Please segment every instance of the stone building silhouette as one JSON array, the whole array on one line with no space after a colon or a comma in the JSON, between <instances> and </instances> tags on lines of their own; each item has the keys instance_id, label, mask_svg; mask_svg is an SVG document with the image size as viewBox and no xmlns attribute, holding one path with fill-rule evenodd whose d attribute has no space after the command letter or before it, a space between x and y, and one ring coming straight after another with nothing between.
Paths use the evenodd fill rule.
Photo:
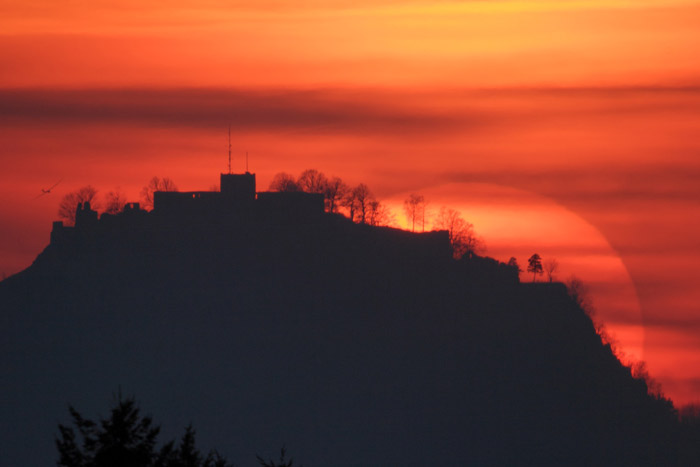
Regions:
<instances>
[{"instance_id":1,"label":"stone building silhouette","mask_svg":"<svg viewBox=\"0 0 700 467\"><path fill-rule=\"evenodd\" d=\"M150 226L164 222L171 224L192 221L206 221L210 223L275 222L308 222L319 218L324 212L324 199L322 194L298 192L256 192L256 174L248 172L240 174L220 174L220 191L206 191L172 192L158 191L153 194L154 206L151 212L143 210L138 203L127 203L122 211L115 215L103 213L100 217L91 207L89 202L78 204L74 226L65 226L62 221L54 221L51 236L51 244L64 242L98 232L116 228L130 228Z\"/></svg>"}]
</instances>

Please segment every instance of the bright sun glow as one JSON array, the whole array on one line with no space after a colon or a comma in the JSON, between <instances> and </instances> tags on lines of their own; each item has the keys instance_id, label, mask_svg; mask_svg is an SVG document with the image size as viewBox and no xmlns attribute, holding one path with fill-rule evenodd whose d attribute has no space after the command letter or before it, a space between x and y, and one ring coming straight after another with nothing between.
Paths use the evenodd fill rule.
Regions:
<instances>
[{"instance_id":1,"label":"bright sun glow","mask_svg":"<svg viewBox=\"0 0 700 467\"><path fill-rule=\"evenodd\" d=\"M641 310L634 285L622 260L600 232L579 216L547 198L521 190L492 184L465 183L444 185L421 191L428 203L427 230L432 229L432 221L442 205L458 210L464 218L473 224L476 232L486 243L486 254L504 262L515 256L522 269L526 269L528 258L534 253L540 254L544 260L555 258L560 265L554 280L565 282L575 275L589 286L597 322L604 323L608 335L616 346L620 356L624 361L635 362L643 360L644 332ZM401 201L409 196L405 193L387 201L403 229L408 226ZM521 281L533 281L533 276L523 271ZM442 200L436 203L430 200ZM541 281L546 277L537 277Z\"/></svg>"}]
</instances>

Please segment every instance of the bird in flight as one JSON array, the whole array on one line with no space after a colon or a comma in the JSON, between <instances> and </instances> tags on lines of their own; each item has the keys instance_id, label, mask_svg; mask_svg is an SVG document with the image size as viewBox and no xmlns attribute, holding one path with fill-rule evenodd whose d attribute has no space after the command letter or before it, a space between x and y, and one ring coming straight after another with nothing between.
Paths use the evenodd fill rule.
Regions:
<instances>
[{"instance_id":1,"label":"bird in flight","mask_svg":"<svg viewBox=\"0 0 700 467\"><path fill-rule=\"evenodd\" d=\"M37 199L47 194L51 193L51 192L63 179L62 177L61 179L47 189L41 189L42 193L35 197L34 199Z\"/></svg>"}]
</instances>

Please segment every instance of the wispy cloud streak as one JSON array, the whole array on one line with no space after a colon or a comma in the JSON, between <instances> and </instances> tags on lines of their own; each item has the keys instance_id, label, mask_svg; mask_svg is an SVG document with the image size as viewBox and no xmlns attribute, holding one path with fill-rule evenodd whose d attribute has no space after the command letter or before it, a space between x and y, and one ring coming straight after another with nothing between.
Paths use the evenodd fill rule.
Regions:
<instances>
[{"instance_id":1,"label":"wispy cloud streak","mask_svg":"<svg viewBox=\"0 0 700 467\"><path fill-rule=\"evenodd\" d=\"M484 116L462 114L456 117L445 113L416 111L397 104L377 102L376 96L368 98L350 91L254 90L192 89L159 90L155 89L116 89L112 90L10 90L0 91L0 121L9 124L15 123L23 125L35 123L69 124L122 123L153 125L180 126L191 128L219 127L222 123L231 123L236 130L252 131L313 128L322 128L324 132L343 133L363 131L374 133L414 132L419 129L423 132L439 132L482 123Z\"/></svg>"}]
</instances>

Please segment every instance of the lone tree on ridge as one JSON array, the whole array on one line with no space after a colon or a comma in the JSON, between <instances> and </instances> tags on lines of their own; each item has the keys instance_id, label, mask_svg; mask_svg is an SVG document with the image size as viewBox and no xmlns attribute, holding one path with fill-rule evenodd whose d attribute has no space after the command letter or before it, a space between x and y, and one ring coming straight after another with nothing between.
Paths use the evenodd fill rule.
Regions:
<instances>
[{"instance_id":1,"label":"lone tree on ridge","mask_svg":"<svg viewBox=\"0 0 700 467\"><path fill-rule=\"evenodd\" d=\"M553 282L555 275L559 268L559 264L557 260L552 258L547 260L543 262L543 267L544 271L547 275L548 280L550 283Z\"/></svg>"},{"instance_id":2,"label":"lone tree on ridge","mask_svg":"<svg viewBox=\"0 0 700 467\"><path fill-rule=\"evenodd\" d=\"M416 223L421 223L422 229L424 231L425 221L425 210L426 202L424 197L425 196L413 193L404 201L404 211L406 214L408 220L411 224L411 231L415 232Z\"/></svg>"},{"instance_id":3,"label":"lone tree on ridge","mask_svg":"<svg viewBox=\"0 0 700 467\"><path fill-rule=\"evenodd\" d=\"M528 260L528 265L527 272L533 273L533 282L537 281L535 276L543 274L542 260L539 254L535 253Z\"/></svg>"}]
</instances>

